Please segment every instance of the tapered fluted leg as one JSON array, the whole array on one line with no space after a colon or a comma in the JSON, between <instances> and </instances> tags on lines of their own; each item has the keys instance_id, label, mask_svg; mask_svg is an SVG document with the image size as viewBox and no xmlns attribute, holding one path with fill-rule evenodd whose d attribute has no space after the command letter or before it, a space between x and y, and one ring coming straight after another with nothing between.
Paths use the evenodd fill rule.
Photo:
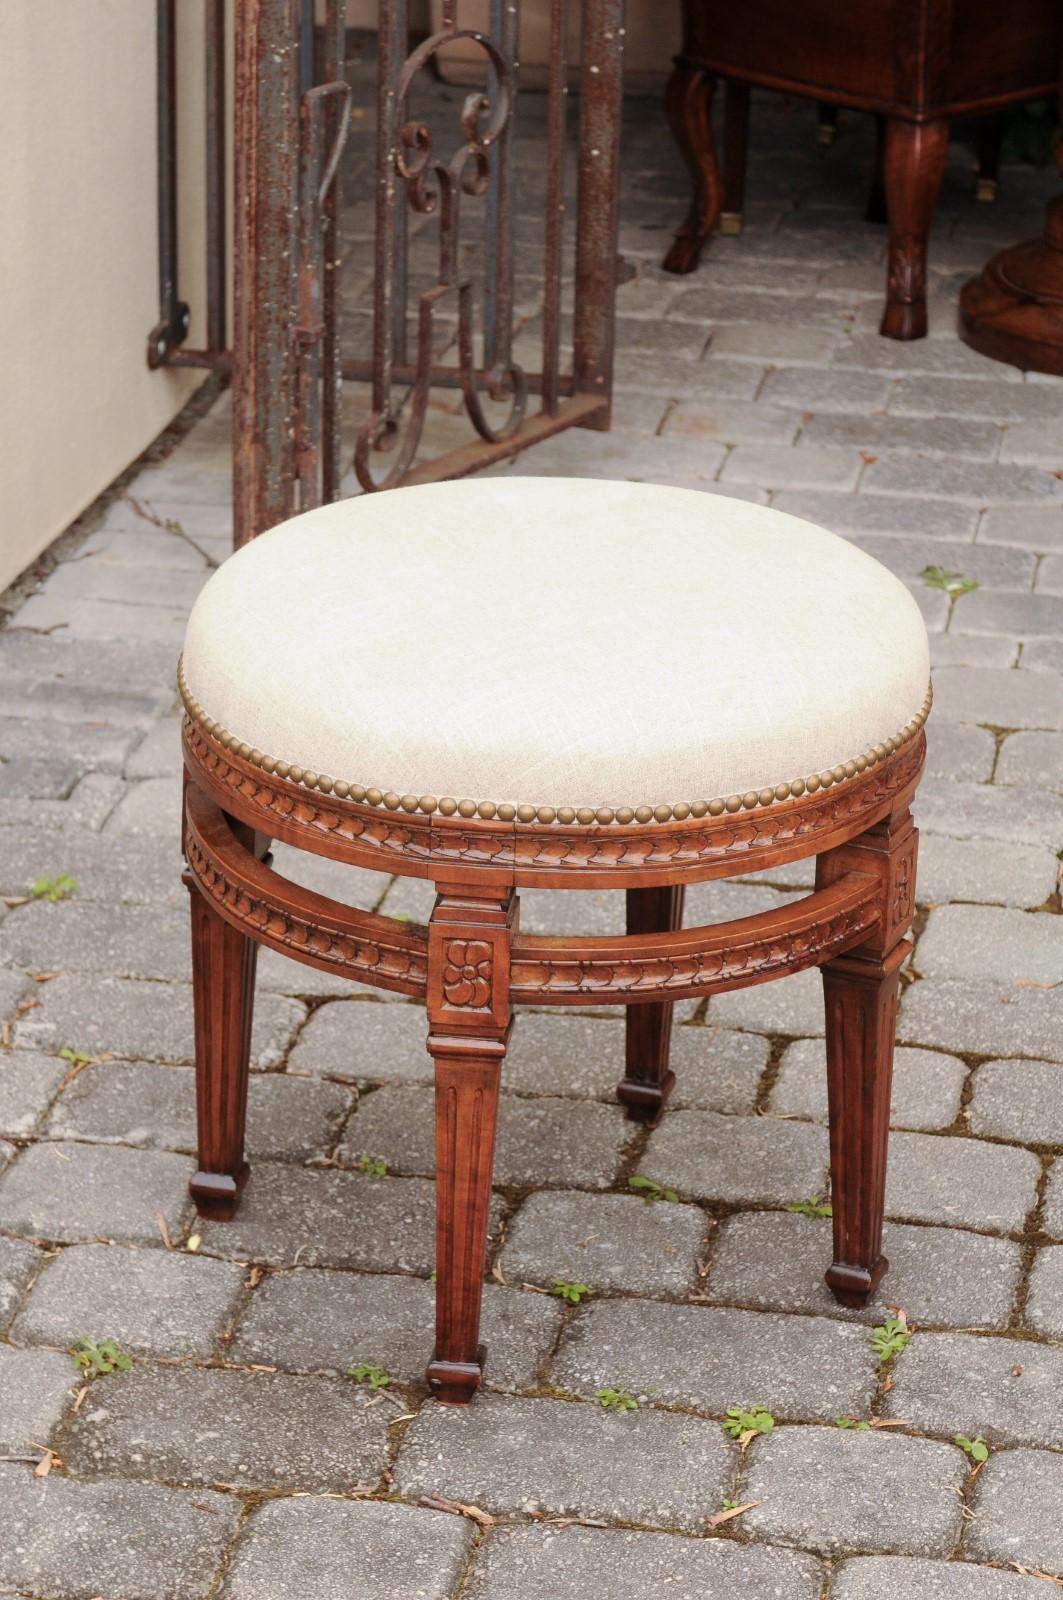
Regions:
<instances>
[{"instance_id":1,"label":"tapered fluted leg","mask_svg":"<svg viewBox=\"0 0 1063 1600\"><path fill-rule=\"evenodd\" d=\"M884 336L904 340L924 337L927 330L926 281L927 238L948 152L949 130L946 119L916 124L894 117L889 119L886 129L883 172L889 228L887 298L880 330Z\"/></svg>"},{"instance_id":2,"label":"tapered fluted leg","mask_svg":"<svg viewBox=\"0 0 1063 1600\"><path fill-rule=\"evenodd\" d=\"M905 936L913 913L917 835L906 810L818 861L817 885L823 887L845 870L877 874L882 884L883 919L866 943L822 967L826 1014L826 1041L832 1186L834 1257L825 1279L838 1301L849 1306L865 1305L889 1266L881 1249L893 1056L899 970L912 945Z\"/></svg>"},{"instance_id":3,"label":"tapered fluted leg","mask_svg":"<svg viewBox=\"0 0 1063 1600\"><path fill-rule=\"evenodd\" d=\"M696 64L678 57L666 90L666 110L670 128L690 172L692 193L689 210L662 264L664 270L681 274L689 273L696 267L702 247L714 229L720 214L723 192L711 121L711 106L714 84L712 76Z\"/></svg>"},{"instance_id":4,"label":"tapered fluted leg","mask_svg":"<svg viewBox=\"0 0 1063 1600\"><path fill-rule=\"evenodd\" d=\"M249 1171L243 1154L256 966L258 945L225 921L188 871L183 878L190 892L198 1167L188 1186L200 1215L227 1221L234 1215ZM235 823L245 842L263 859L266 855L268 841Z\"/></svg>"},{"instance_id":5,"label":"tapered fluted leg","mask_svg":"<svg viewBox=\"0 0 1063 1600\"><path fill-rule=\"evenodd\" d=\"M467 1404L481 1381L486 1354L478 1339L500 1074L511 1025L509 998L509 952L517 914L516 897L508 893L492 899L448 891L441 884L429 930L428 1011L428 1048L434 1060L436 1095L436 1334L434 1354L425 1376L439 1402Z\"/></svg>"},{"instance_id":6,"label":"tapered fluted leg","mask_svg":"<svg viewBox=\"0 0 1063 1600\"><path fill-rule=\"evenodd\" d=\"M625 1020L625 1074L617 1088L617 1098L626 1109L627 1119L652 1125L657 1122L675 1083L674 1073L668 1068L674 1006L670 1001L627 1006ZM682 926L684 890L682 885L627 890L626 899L626 927L628 935L668 931Z\"/></svg>"}]
</instances>

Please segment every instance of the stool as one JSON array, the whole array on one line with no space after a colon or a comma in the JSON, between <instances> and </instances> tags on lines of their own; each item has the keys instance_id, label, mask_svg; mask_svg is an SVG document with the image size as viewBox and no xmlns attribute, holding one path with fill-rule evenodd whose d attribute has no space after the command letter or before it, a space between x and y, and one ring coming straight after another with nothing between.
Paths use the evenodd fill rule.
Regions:
<instances>
[{"instance_id":1,"label":"stool","mask_svg":"<svg viewBox=\"0 0 1063 1600\"><path fill-rule=\"evenodd\" d=\"M500 478L419 486L332 504L277 526L237 552L206 584L190 617L180 673L186 779L182 837L191 897L199 1162L190 1190L202 1216L231 1218L248 1175L243 1146L256 949L259 943L317 967L425 1001L436 1087L437 1321L428 1381L440 1401L467 1403L484 1371L479 1322L499 1085L516 1006L627 1006L626 1072L616 1092L632 1121L656 1123L674 1082L667 1062L672 1006L820 965L825 987L834 1245L826 1282L844 1305L864 1305L886 1271L881 1239L896 993L912 912L917 841L908 808L924 762L929 650L919 610L902 582L851 544L802 520L739 500L636 482ZM352 907L295 885L270 868L272 838L344 863L433 881L437 898L427 927ZM768 868L816 855L816 891L782 908L720 924L682 928L684 885ZM520 889L626 889L627 935L558 937L520 933Z\"/></svg>"}]
</instances>

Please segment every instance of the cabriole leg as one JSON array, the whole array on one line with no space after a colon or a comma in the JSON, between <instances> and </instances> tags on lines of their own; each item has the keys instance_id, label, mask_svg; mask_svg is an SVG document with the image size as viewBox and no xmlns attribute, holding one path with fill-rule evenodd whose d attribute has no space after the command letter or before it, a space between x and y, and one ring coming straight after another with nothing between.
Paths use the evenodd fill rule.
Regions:
<instances>
[{"instance_id":1,"label":"cabriole leg","mask_svg":"<svg viewBox=\"0 0 1063 1600\"><path fill-rule=\"evenodd\" d=\"M625 1108L628 1120L655 1125L674 1086L675 1076L668 1066L674 1005L670 1001L627 1006L625 1021L625 1074L617 1088L617 1098ZM628 890L626 897L626 928L629 935L668 931L681 927L684 895L683 885Z\"/></svg>"},{"instance_id":2,"label":"cabriole leg","mask_svg":"<svg viewBox=\"0 0 1063 1600\"><path fill-rule=\"evenodd\" d=\"M689 210L662 264L664 270L681 274L692 272L696 267L703 244L715 228L721 210L723 192L712 127L711 110L714 78L702 68L679 56L666 88L666 110L671 131L688 167L692 183L692 195Z\"/></svg>"},{"instance_id":3,"label":"cabriole leg","mask_svg":"<svg viewBox=\"0 0 1063 1600\"><path fill-rule=\"evenodd\" d=\"M920 124L893 117L887 121L883 173L889 229L886 304L880 328L881 335L905 341L927 335L926 274L927 238L948 152L949 128L946 119Z\"/></svg>"},{"instance_id":4,"label":"cabriole leg","mask_svg":"<svg viewBox=\"0 0 1063 1600\"><path fill-rule=\"evenodd\" d=\"M434 1060L436 1095L436 1336L434 1354L425 1376L439 1402L467 1405L481 1380L486 1354L478 1339L500 1074L511 1025L509 998L510 945L517 918L517 898L508 889L491 899L440 886L429 929L428 1006L428 1049Z\"/></svg>"},{"instance_id":5,"label":"cabriole leg","mask_svg":"<svg viewBox=\"0 0 1063 1600\"><path fill-rule=\"evenodd\" d=\"M195 1064L199 1169L188 1185L199 1214L218 1220L230 1220L235 1213L249 1170L243 1154L255 979L258 944L225 921L188 870L182 878L190 892ZM268 840L233 821L234 833L263 860L267 856Z\"/></svg>"},{"instance_id":6,"label":"cabriole leg","mask_svg":"<svg viewBox=\"0 0 1063 1600\"><path fill-rule=\"evenodd\" d=\"M816 887L826 887L839 873L857 870L879 875L885 916L865 944L823 965L832 1183L834 1259L825 1276L828 1285L842 1305L865 1306L889 1266L881 1250L893 1057L899 970L912 945L906 935L913 913L917 835L906 809L844 846L819 858Z\"/></svg>"}]
</instances>

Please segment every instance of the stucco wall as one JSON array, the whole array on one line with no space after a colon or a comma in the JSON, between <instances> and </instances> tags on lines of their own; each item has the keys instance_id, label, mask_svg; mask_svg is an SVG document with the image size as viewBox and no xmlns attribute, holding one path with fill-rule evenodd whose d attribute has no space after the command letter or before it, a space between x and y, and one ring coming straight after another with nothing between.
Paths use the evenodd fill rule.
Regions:
<instances>
[{"instance_id":1,"label":"stucco wall","mask_svg":"<svg viewBox=\"0 0 1063 1600\"><path fill-rule=\"evenodd\" d=\"M147 370L144 353L147 333L157 319L155 5L149 0L4 0L0 8L0 400L0 588L12 579L134 459L168 422L202 378L200 374ZM182 0L178 8L183 188L181 204L182 294L193 307L192 343L201 341L202 11L198 0Z\"/></svg>"}]
</instances>

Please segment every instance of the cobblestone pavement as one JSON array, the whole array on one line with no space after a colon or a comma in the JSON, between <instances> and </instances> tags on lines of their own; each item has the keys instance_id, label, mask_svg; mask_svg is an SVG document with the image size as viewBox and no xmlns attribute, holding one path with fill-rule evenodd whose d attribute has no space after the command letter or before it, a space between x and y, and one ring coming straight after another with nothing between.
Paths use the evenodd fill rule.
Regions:
<instances>
[{"instance_id":1,"label":"cobblestone pavement","mask_svg":"<svg viewBox=\"0 0 1063 1600\"><path fill-rule=\"evenodd\" d=\"M233 1225L196 1224L185 1193L194 1139L187 931L177 852L178 738L173 669L187 606L228 545L226 403L221 400L165 462L148 466L0 633L0 1009L5 1047L0 1059L0 1501L0 1591L58 1600L271 1600L295 1596L504 1600L567 1595L879 1600L900 1593L954 1600L1036 1600L1063 1571L1063 997L1063 928L1057 883L1063 812L1063 386L980 360L952 332L956 287L998 244L1038 232L1049 176L1008 168L996 208L974 205L968 151L954 146L933 235L931 337L910 346L878 340L884 236L860 219L871 131L853 115L826 160L814 151L811 106L757 104L746 233L715 242L697 276L666 279L655 266L681 205L684 184L653 101L629 103L622 247L638 272L621 290L617 430L569 434L523 459L517 471L640 477L741 494L823 522L877 556L913 586L931 630L937 697L918 815L923 832L917 945L901 1007L884 1296L916 1326L908 1348L880 1367L869 1334L887 1312L843 1313L822 1286L830 1223L789 1207L826 1191L822 1018L815 972L679 1010L675 1106L650 1135L623 1122L612 1095L623 1057L619 1017L524 1014L506 1066L486 1320L487 1390L464 1412L428 1404L419 1378L430 1346L432 1213L429 1066L420 1011L267 954L262 961L249 1111L254 1178ZM296 856L281 846L277 865L308 883L396 913L424 914L425 888ZM728 918L779 904L811 881L804 867L692 891L690 919ZM619 896L530 893L524 925L617 929ZM112 1338L135 1364L82 1388L65 1350L79 1337ZM720 1426L728 1406L767 1406L778 1425L741 1451ZM928 563L977 580L955 601L919 578ZM65 899L27 898L35 881L68 873L77 885ZM641 1172L683 1196L648 1205L628 1185ZM630 1390L639 1409L612 1415L594 1402L599 1387ZM388 1370L383 1392L344 1375L359 1362ZM983 1436L991 1454L976 1472L955 1435ZM557 1278L591 1286L578 1306L546 1293ZM433 411L432 447L458 436L452 413ZM533 105L526 173L542 159ZM44 1479L31 1474L46 1445L61 1459ZM356 135L350 162L365 178L367 138ZM355 256L367 202L348 212Z\"/></svg>"}]
</instances>

